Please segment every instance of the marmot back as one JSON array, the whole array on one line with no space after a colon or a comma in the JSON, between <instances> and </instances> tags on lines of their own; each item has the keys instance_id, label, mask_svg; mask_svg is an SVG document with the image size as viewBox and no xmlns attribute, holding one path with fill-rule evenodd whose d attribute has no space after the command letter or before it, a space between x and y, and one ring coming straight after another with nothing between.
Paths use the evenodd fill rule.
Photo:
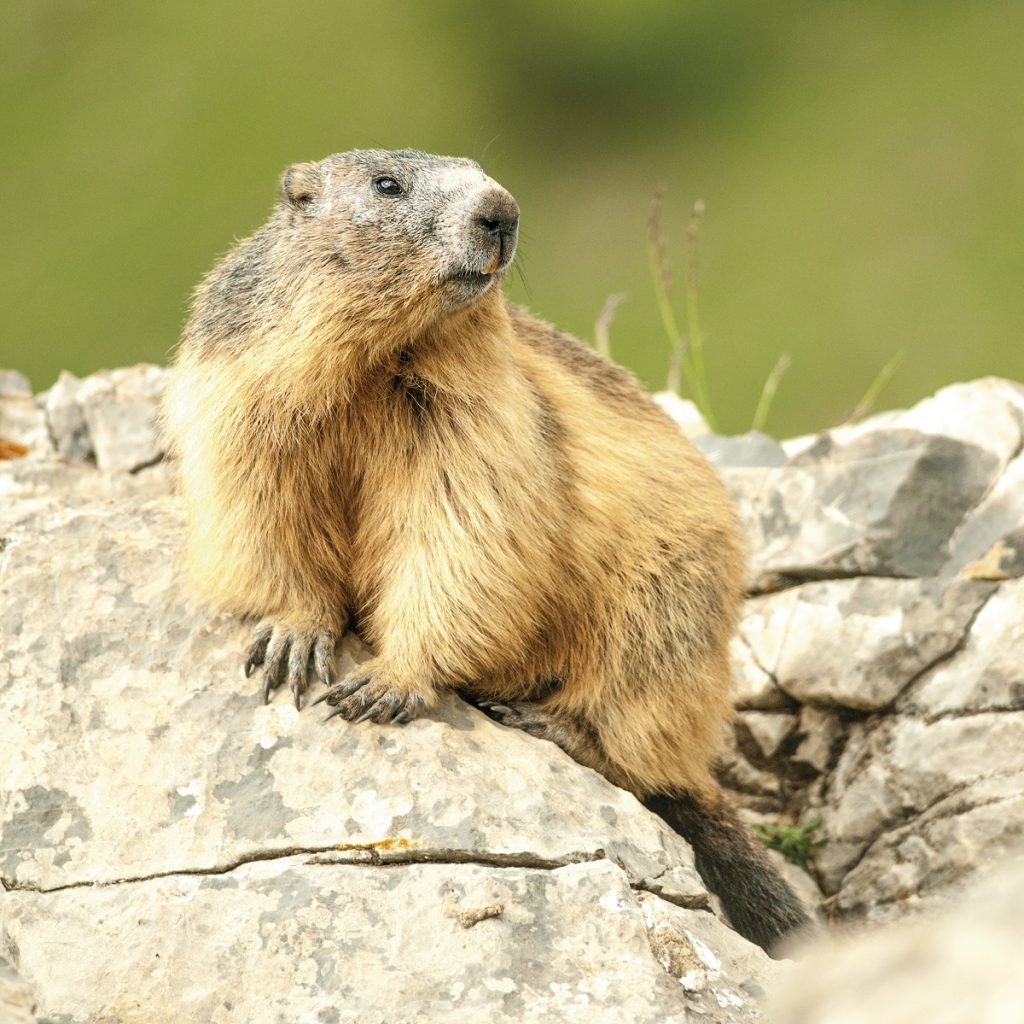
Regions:
<instances>
[{"instance_id":1,"label":"marmot back","mask_svg":"<svg viewBox=\"0 0 1024 1024\"><path fill-rule=\"evenodd\" d=\"M166 419L177 450L190 526L189 561L196 583L218 606L261 617L245 670L263 666L263 699L286 683L299 706L310 671L329 687L323 698L348 721L404 722L430 709L444 688L456 689L500 719L549 739L647 801L694 843L699 863L739 928L764 946L807 921L798 904L720 794L710 770L730 714L728 645L741 597L742 562L736 521L722 486L705 462L628 373L504 299L499 284L515 253L519 211L513 198L471 161L412 152L359 151L289 168L270 221L226 256L197 290L166 403ZM354 675L337 682L332 677L335 641L351 622L374 652Z\"/></svg>"}]
</instances>

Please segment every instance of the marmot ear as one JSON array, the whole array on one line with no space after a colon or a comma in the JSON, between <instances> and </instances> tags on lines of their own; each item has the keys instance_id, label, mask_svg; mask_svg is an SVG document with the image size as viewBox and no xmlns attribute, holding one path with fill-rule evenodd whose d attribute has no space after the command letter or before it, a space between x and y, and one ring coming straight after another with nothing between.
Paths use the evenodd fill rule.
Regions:
<instances>
[{"instance_id":1,"label":"marmot ear","mask_svg":"<svg viewBox=\"0 0 1024 1024\"><path fill-rule=\"evenodd\" d=\"M281 179L281 186L282 198L291 205L299 209L307 207L318 197L321 184L320 165L313 162L295 163L287 169Z\"/></svg>"}]
</instances>

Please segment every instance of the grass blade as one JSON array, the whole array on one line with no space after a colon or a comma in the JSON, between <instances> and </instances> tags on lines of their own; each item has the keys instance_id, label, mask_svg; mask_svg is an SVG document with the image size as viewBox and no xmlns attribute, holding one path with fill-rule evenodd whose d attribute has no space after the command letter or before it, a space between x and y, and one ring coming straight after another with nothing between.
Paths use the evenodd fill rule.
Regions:
<instances>
[{"instance_id":1,"label":"grass blade","mask_svg":"<svg viewBox=\"0 0 1024 1024\"><path fill-rule=\"evenodd\" d=\"M755 411L751 427L751 431L763 431L766 422L779 385L783 377L790 367L791 363L790 355L784 353L778 359L765 380Z\"/></svg>"},{"instance_id":2,"label":"grass blade","mask_svg":"<svg viewBox=\"0 0 1024 1024\"><path fill-rule=\"evenodd\" d=\"M626 293L613 293L607 297L600 314L595 324L595 349L606 358L611 358L610 335L610 329L616 309L627 297Z\"/></svg>"},{"instance_id":3,"label":"grass blade","mask_svg":"<svg viewBox=\"0 0 1024 1024\"><path fill-rule=\"evenodd\" d=\"M902 363L906 355L906 349L899 351L884 365L870 385L864 395L843 423L853 423L863 418L871 411L880 395Z\"/></svg>"}]
</instances>

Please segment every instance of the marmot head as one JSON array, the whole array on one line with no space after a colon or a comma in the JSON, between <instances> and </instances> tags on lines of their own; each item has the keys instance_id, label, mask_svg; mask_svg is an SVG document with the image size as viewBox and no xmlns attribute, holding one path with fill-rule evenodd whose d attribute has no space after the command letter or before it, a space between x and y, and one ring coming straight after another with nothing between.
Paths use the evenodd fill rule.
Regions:
<instances>
[{"instance_id":1,"label":"marmot head","mask_svg":"<svg viewBox=\"0 0 1024 1024\"><path fill-rule=\"evenodd\" d=\"M434 156L414 151L361 150L334 155L318 162L294 164L282 177L279 213L289 225L291 259L302 260L301 275L329 305L335 294L346 317L371 323L408 321L423 327L441 316L473 305L489 292L494 292L516 249L519 209L513 197L470 159Z\"/></svg>"}]
</instances>

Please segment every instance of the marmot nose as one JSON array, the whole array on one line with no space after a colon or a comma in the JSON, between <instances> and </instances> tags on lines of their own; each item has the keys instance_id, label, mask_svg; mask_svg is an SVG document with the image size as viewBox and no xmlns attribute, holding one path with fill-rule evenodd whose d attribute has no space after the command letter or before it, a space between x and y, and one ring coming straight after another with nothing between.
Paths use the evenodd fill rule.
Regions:
<instances>
[{"instance_id":1,"label":"marmot nose","mask_svg":"<svg viewBox=\"0 0 1024 1024\"><path fill-rule=\"evenodd\" d=\"M508 238L516 233L519 216L519 209L514 199L507 192L489 193L479 204L474 214L474 224L489 236L504 236Z\"/></svg>"}]
</instances>

